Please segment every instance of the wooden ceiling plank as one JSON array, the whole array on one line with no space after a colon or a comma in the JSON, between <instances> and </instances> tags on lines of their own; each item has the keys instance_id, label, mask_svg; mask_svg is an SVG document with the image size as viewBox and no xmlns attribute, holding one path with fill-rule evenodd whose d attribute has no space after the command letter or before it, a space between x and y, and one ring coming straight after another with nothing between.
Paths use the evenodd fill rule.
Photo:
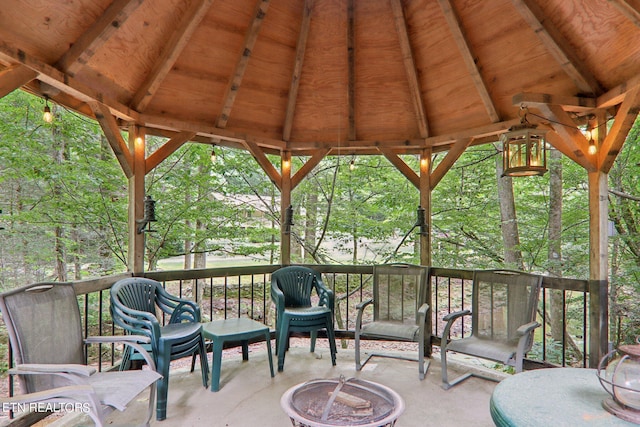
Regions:
<instances>
[{"instance_id":1,"label":"wooden ceiling plank","mask_svg":"<svg viewBox=\"0 0 640 427\"><path fill-rule=\"evenodd\" d=\"M423 139L429 137L429 129L424 104L422 100L421 90L416 70L416 67L410 43L404 11L400 0L390 0L393 13L394 21L399 39L400 47L413 105L420 135Z\"/></svg>"},{"instance_id":2,"label":"wooden ceiling plank","mask_svg":"<svg viewBox=\"0 0 640 427\"><path fill-rule=\"evenodd\" d=\"M115 118L108 107L99 102L91 101L89 105L93 111L96 118L102 129L104 134L112 149L126 177L130 179L133 175L133 158L127 144L124 140L121 134Z\"/></svg>"},{"instance_id":3,"label":"wooden ceiling plank","mask_svg":"<svg viewBox=\"0 0 640 427\"><path fill-rule=\"evenodd\" d=\"M225 128L228 122L231 111L242 82L250 57L253 48L257 39L258 35L260 29L268 8L270 0L258 0L252 22L245 36L244 46L241 54L237 61L233 75L230 80L226 90L222 109L217 119L216 126L220 128Z\"/></svg>"},{"instance_id":4,"label":"wooden ceiling plank","mask_svg":"<svg viewBox=\"0 0 640 427\"><path fill-rule=\"evenodd\" d=\"M314 0L305 0L303 8L303 13L301 26L296 46L296 52L294 66L292 74L286 109L285 118L283 129L283 140L288 141L290 139L298 92L308 37Z\"/></svg>"},{"instance_id":5,"label":"wooden ceiling plank","mask_svg":"<svg viewBox=\"0 0 640 427\"><path fill-rule=\"evenodd\" d=\"M270 179L279 190L282 190L282 177L273 164L271 163L262 150L255 142L251 141L245 141L245 145L255 159Z\"/></svg>"},{"instance_id":6,"label":"wooden ceiling plank","mask_svg":"<svg viewBox=\"0 0 640 427\"><path fill-rule=\"evenodd\" d=\"M607 0L616 7L632 22L636 25L640 27L640 0Z\"/></svg>"},{"instance_id":7,"label":"wooden ceiling plank","mask_svg":"<svg viewBox=\"0 0 640 427\"><path fill-rule=\"evenodd\" d=\"M0 72L0 99L17 89L31 81L37 77L38 73L23 65L17 64L1 71Z\"/></svg>"},{"instance_id":8,"label":"wooden ceiling plank","mask_svg":"<svg viewBox=\"0 0 640 427\"><path fill-rule=\"evenodd\" d=\"M455 142L442 160L431 174L430 183L432 191L451 168L471 143L473 139L471 138L466 138Z\"/></svg>"},{"instance_id":9,"label":"wooden ceiling plank","mask_svg":"<svg viewBox=\"0 0 640 427\"><path fill-rule=\"evenodd\" d=\"M327 154L330 150L327 148L324 148L317 150L312 154L311 158L307 160L303 166L295 173L291 180L291 189L293 190L320 162Z\"/></svg>"},{"instance_id":10,"label":"wooden ceiling plank","mask_svg":"<svg viewBox=\"0 0 640 427\"><path fill-rule=\"evenodd\" d=\"M451 33L460 52L469 73L484 105L491 121L495 123L501 121L493 101L490 95L486 84L481 74L477 63L476 58L471 49L463 30L461 21L450 0L438 0Z\"/></svg>"},{"instance_id":11,"label":"wooden ceiling plank","mask_svg":"<svg viewBox=\"0 0 640 427\"><path fill-rule=\"evenodd\" d=\"M614 122L598 152L599 166L599 170L604 173L609 173L610 170L624 143L629 131L632 127L640 111L640 86L637 86L628 93L616 114Z\"/></svg>"},{"instance_id":12,"label":"wooden ceiling plank","mask_svg":"<svg viewBox=\"0 0 640 427\"><path fill-rule=\"evenodd\" d=\"M71 48L59 59L56 65L57 67L72 76L80 70L103 44L117 31L138 7L142 4L143 0L114 0L93 25L86 30L73 44Z\"/></svg>"},{"instance_id":13,"label":"wooden ceiling plank","mask_svg":"<svg viewBox=\"0 0 640 427\"><path fill-rule=\"evenodd\" d=\"M172 154L185 143L193 138L197 133L185 131L177 134L151 154L145 161L145 175L150 172L169 156Z\"/></svg>"},{"instance_id":14,"label":"wooden ceiling plank","mask_svg":"<svg viewBox=\"0 0 640 427\"><path fill-rule=\"evenodd\" d=\"M38 73L38 80L56 88L65 93L81 101L86 103L98 101L106 105L111 109L112 113L122 119L129 121L136 121L138 117L137 113L126 106L118 102L116 97L109 94L97 91L79 82L72 77L28 54L22 50L8 44L4 41L0 39L0 58L11 63L20 63Z\"/></svg>"},{"instance_id":15,"label":"wooden ceiling plank","mask_svg":"<svg viewBox=\"0 0 640 427\"><path fill-rule=\"evenodd\" d=\"M597 103L595 98L576 96L566 96L537 93L521 93L512 97L513 105L518 106L524 104L528 105L551 104L561 105L565 111L580 112L584 112L596 109L596 105Z\"/></svg>"},{"instance_id":16,"label":"wooden ceiling plank","mask_svg":"<svg viewBox=\"0 0 640 427\"><path fill-rule=\"evenodd\" d=\"M177 28L173 33L145 81L140 87L134 96L131 104L134 109L141 112L145 110L161 84L174 65L180 55L200 23L207 13L213 1L214 0L201 0L194 1L186 12Z\"/></svg>"},{"instance_id":17,"label":"wooden ceiling plank","mask_svg":"<svg viewBox=\"0 0 640 427\"><path fill-rule=\"evenodd\" d=\"M597 108L608 108L622 103L624 99L627 92L640 84L640 73L632 78L625 82L611 89L597 98Z\"/></svg>"},{"instance_id":18,"label":"wooden ceiling plank","mask_svg":"<svg viewBox=\"0 0 640 427\"><path fill-rule=\"evenodd\" d=\"M589 172L596 172L596 166L588 154L588 142L583 134L575 125L568 113L564 111L562 107L558 105L546 104L536 106L544 117L549 120L549 124L560 138L551 137L548 140L552 145L583 167Z\"/></svg>"},{"instance_id":19,"label":"wooden ceiling plank","mask_svg":"<svg viewBox=\"0 0 640 427\"><path fill-rule=\"evenodd\" d=\"M390 150L385 148L379 148L380 152L419 190L420 186L420 178L417 173L406 164L397 154Z\"/></svg>"},{"instance_id":20,"label":"wooden ceiling plank","mask_svg":"<svg viewBox=\"0 0 640 427\"><path fill-rule=\"evenodd\" d=\"M264 148L272 148L279 152L288 148L284 141L270 138L251 135L247 135L245 131L238 131L231 129L227 129L219 128L213 125L204 125L200 123L176 119L162 115L144 114L140 114L138 122L143 126L169 130L170 131L191 131L210 138L209 143L214 142L217 144L218 140L227 140L242 143L249 140Z\"/></svg>"},{"instance_id":21,"label":"wooden ceiling plank","mask_svg":"<svg viewBox=\"0 0 640 427\"><path fill-rule=\"evenodd\" d=\"M565 40L555 26L553 26L549 19L545 19L544 14L535 2L531 0L512 0L515 7L542 42L548 51L557 61L568 76L573 80L577 87L582 92L598 95L603 92L599 83L583 62L573 53L573 49Z\"/></svg>"},{"instance_id":22,"label":"wooden ceiling plank","mask_svg":"<svg viewBox=\"0 0 640 427\"><path fill-rule=\"evenodd\" d=\"M355 117L356 112L355 109L355 89L356 83L355 78L356 74L355 51L355 0L348 0L347 7L347 61L348 65L347 74L347 100L348 120L347 139L350 141L354 141L357 137Z\"/></svg>"}]
</instances>

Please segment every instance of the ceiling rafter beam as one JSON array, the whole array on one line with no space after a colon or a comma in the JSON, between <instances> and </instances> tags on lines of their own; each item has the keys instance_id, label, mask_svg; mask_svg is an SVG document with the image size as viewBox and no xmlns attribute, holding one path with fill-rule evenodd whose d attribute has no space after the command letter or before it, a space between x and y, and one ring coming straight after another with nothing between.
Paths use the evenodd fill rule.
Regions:
<instances>
[{"instance_id":1,"label":"ceiling rafter beam","mask_svg":"<svg viewBox=\"0 0 640 427\"><path fill-rule=\"evenodd\" d=\"M356 66L355 61L355 0L348 0L347 3L347 78L347 103L348 117L347 140L352 141L357 138L355 114L355 88L356 84L355 79L355 70Z\"/></svg>"},{"instance_id":2,"label":"ceiling rafter beam","mask_svg":"<svg viewBox=\"0 0 640 427\"><path fill-rule=\"evenodd\" d=\"M523 104L526 105L551 104L561 105L565 111L578 112L586 112L597 108L597 103L595 98L575 96L576 97L555 95L539 93L519 93L512 98L513 105L519 106Z\"/></svg>"},{"instance_id":3,"label":"ceiling rafter beam","mask_svg":"<svg viewBox=\"0 0 640 427\"><path fill-rule=\"evenodd\" d=\"M556 135L548 133L546 139L550 143L557 149L587 170L589 172L595 172L597 168L594 162L594 156L588 154L588 142L583 134L566 111L560 105L546 104L540 104L535 106L540 112L549 122Z\"/></svg>"},{"instance_id":4,"label":"ceiling rafter beam","mask_svg":"<svg viewBox=\"0 0 640 427\"><path fill-rule=\"evenodd\" d=\"M431 190L433 190L445 175L469 146L473 140L473 138L465 138L455 142L448 151L444 158L440 161L435 169L431 174L430 180Z\"/></svg>"},{"instance_id":5,"label":"ceiling rafter beam","mask_svg":"<svg viewBox=\"0 0 640 427\"><path fill-rule=\"evenodd\" d=\"M543 43L547 50L556 60L567 75L573 80L577 87L582 92L598 95L603 92L599 83L583 62L574 54L572 49L565 40L555 26L553 26L549 19L545 19L544 15L541 10L533 0L512 0L514 6L528 24Z\"/></svg>"},{"instance_id":6,"label":"ceiling rafter beam","mask_svg":"<svg viewBox=\"0 0 640 427\"><path fill-rule=\"evenodd\" d=\"M291 134L298 92L302 70L306 49L314 0L305 0L303 7L303 12L301 26L296 46L296 52L294 66L292 74L286 109L285 118L283 129L283 141L289 141Z\"/></svg>"},{"instance_id":7,"label":"ceiling rafter beam","mask_svg":"<svg viewBox=\"0 0 640 427\"><path fill-rule=\"evenodd\" d=\"M420 189L420 177L412 168L408 166L404 160L399 157L396 153L391 150L385 148L379 147L380 152L411 182L417 189Z\"/></svg>"},{"instance_id":8,"label":"ceiling rafter beam","mask_svg":"<svg viewBox=\"0 0 640 427\"><path fill-rule=\"evenodd\" d=\"M221 112L216 121L216 126L220 128L225 128L228 122L231 111L242 82L250 58L251 52L257 39L259 31L269 6L269 0L258 0L252 21L246 34L242 52L238 59L232 76L227 87Z\"/></svg>"},{"instance_id":9,"label":"ceiling rafter beam","mask_svg":"<svg viewBox=\"0 0 640 427\"><path fill-rule=\"evenodd\" d=\"M393 12L394 21L397 33L399 37L399 43L412 101L420 135L423 139L429 137L429 129L424 104L422 99L421 90L416 70L416 67L409 39L407 25L402 5L400 0L390 0L391 7Z\"/></svg>"},{"instance_id":10,"label":"ceiling rafter beam","mask_svg":"<svg viewBox=\"0 0 640 427\"><path fill-rule=\"evenodd\" d=\"M121 134L116 120L107 106L99 102L91 101L89 105L93 111L96 119L100 125L106 138L110 145L126 177L131 178L134 174L134 160L127 144Z\"/></svg>"},{"instance_id":11,"label":"ceiling rafter beam","mask_svg":"<svg viewBox=\"0 0 640 427\"><path fill-rule=\"evenodd\" d=\"M193 138L197 134L194 132L189 132L185 131L177 134L148 156L145 162L145 174L149 173L163 161L172 154L185 143Z\"/></svg>"},{"instance_id":12,"label":"ceiling rafter beam","mask_svg":"<svg viewBox=\"0 0 640 427\"><path fill-rule=\"evenodd\" d=\"M323 149L315 150L312 155L298 171L294 175L291 180L291 189L293 190L320 162L327 154L329 151L328 147Z\"/></svg>"},{"instance_id":13,"label":"ceiling rafter beam","mask_svg":"<svg viewBox=\"0 0 640 427\"><path fill-rule=\"evenodd\" d=\"M491 121L495 123L500 121L500 117L497 111L494 103L490 95L486 84L480 72L476 59L471 49L464 32L461 21L450 0L438 0L451 33L474 83Z\"/></svg>"},{"instance_id":14,"label":"ceiling rafter beam","mask_svg":"<svg viewBox=\"0 0 640 427\"><path fill-rule=\"evenodd\" d=\"M57 62L56 66L68 74L72 76L79 71L90 59L95 53L122 25L141 4L144 0L114 0L93 24L74 42L72 46Z\"/></svg>"},{"instance_id":15,"label":"ceiling rafter beam","mask_svg":"<svg viewBox=\"0 0 640 427\"><path fill-rule=\"evenodd\" d=\"M616 114L614 122L598 152L599 170L604 173L609 173L610 170L621 149L624 142L640 111L640 86L636 86L635 88L628 92Z\"/></svg>"},{"instance_id":16,"label":"ceiling rafter beam","mask_svg":"<svg viewBox=\"0 0 640 427\"><path fill-rule=\"evenodd\" d=\"M240 131L236 131L232 129L225 129L214 126L206 126L199 123L176 119L160 115L141 114L138 121L142 126L164 129L170 131L188 131L197 132L199 135L210 138L209 144L212 142L217 144L222 141L226 140L239 143L243 143L248 140L257 144L262 147L274 149L280 151L287 149L286 143L280 140L257 136L247 135L245 130Z\"/></svg>"},{"instance_id":17,"label":"ceiling rafter beam","mask_svg":"<svg viewBox=\"0 0 640 427\"><path fill-rule=\"evenodd\" d=\"M134 96L131 104L134 109L141 112L145 110L161 84L175 63L198 26L208 11L213 1L214 0L201 0L194 1L184 15L180 23L171 36L149 74Z\"/></svg>"},{"instance_id":18,"label":"ceiling rafter beam","mask_svg":"<svg viewBox=\"0 0 640 427\"><path fill-rule=\"evenodd\" d=\"M597 104L596 102L598 108L608 108L618 104L622 103L626 95L629 90L634 88L640 84L640 73L632 78L625 82L611 89L597 98Z\"/></svg>"},{"instance_id":19,"label":"ceiling rafter beam","mask_svg":"<svg viewBox=\"0 0 640 427\"><path fill-rule=\"evenodd\" d=\"M640 27L640 1L636 0L607 0L616 7L632 22L636 25Z\"/></svg>"},{"instance_id":20,"label":"ceiling rafter beam","mask_svg":"<svg viewBox=\"0 0 640 427\"><path fill-rule=\"evenodd\" d=\"M110 108L113 114L124 120L136 122L138 117L137 113L126 106L118 102L115 96L97 91L79 82L72 77L28 54L22 50L8 44L4 41L0 40L0 58L11 63L19 63L38 73L38 80L51 86L85 103L93 102L97 101L106 105Z\"/></svg>"},{"instance_id":21,"label":"ceiling rafter beam","mask_svg":"<svg viewBox=\"0 0 640 427\"><path fill-rule=\"evenodd\" d=\"M282 176L271 162L266 156L262 149L255 143L251 141L245 141L244 144L247 149L252 155L276 187L280 190L282 190Z\"/></svg>"},{"instance_id":22,"label":"ceiling rafter beam","mask_svg":"<svg viewBox=\"0 0 640 427\"><path fill-rule=\"evenodd\" d=\"M38 75L38 73L23 65L17 64L0 71L0 99L17 89L35 79Z\"/></svg>"}]
</instances>

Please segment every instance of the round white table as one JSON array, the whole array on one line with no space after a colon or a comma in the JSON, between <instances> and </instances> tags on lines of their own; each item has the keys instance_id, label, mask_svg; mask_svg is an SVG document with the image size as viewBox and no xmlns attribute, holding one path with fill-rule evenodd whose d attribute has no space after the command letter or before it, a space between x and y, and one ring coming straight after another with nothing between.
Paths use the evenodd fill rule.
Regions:
<instances>
[{"instance_id":1,"label":"round white table","mask_svg":"<svg viewBox=\"0 0 640 427\"><path fill-rule=\"evenodd\" d=\"M490 403L491 415L496 426L503 427L511 426L526 427L590 426L599 427L623 426L628 427L638 425L623 420L609 413L602 406L602 401L610 396L601 386L595 369L567 368L549 368L529 371L514 375L504 380L494 388Z\"/></svg>"}]
</instances>

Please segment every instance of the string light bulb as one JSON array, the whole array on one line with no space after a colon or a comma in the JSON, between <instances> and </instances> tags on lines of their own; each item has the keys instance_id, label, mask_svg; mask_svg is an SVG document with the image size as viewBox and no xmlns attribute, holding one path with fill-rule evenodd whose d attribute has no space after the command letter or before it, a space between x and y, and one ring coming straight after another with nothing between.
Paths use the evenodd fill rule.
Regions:
<instances>
[{"instance_id":1,"label":"string light bulb","mask_svg":"<svg viewBox=\"0 0 640 427\"><path fill-rule=\"evenodd\" d=\"M356 160L352 159L349 166L350 171L356 170L355 169L355 161Z\"/></svg>"},{"instance_id":2,"label":"string light bulb","mask_svg":"<svg viewBox=\"0 0 640 427\"><path fill-rule=\"evenodd\" d=\"M595 130L593 125L593 121L595 117L593 115L588 117L587 122L587 128L585 132L585 137L588 141L588 153L591 155L595 155L597 152L597 148L596 144L594 140L594 134Z\"/></svg>"},{"instance_id":3,"label":"string light bulb","mask_svg":"<svg viewBox=\"0 0 640 427\"><path fill-rule=\"evenodd\" d=\"M52 123L53 119L53 115L49 106L48 105L48 98L49 97L45 96L45 106L43 110L43 120L47 123Z\"/></svg>"},{"instance_id":4,"label":"string light bulb","mask_svg":"<svg viewBox=\"0 0 640 427\"><path fill-rule=\"evenodd\" d=\"M211 163L216 163L217 157L216 153L214 148L212 146L212 149L210 157Z\"/></svg>"}]
</instances>

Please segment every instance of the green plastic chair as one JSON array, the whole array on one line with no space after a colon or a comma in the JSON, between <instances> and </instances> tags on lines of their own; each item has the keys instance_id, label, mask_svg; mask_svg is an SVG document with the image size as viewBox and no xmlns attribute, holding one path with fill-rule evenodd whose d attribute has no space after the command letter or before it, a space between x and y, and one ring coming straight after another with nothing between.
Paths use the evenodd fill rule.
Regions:
<instances>
[{"instance_id":1,"label":"green plastic chair","mask_svg":"<svg viewBox=\"0 0 640 427\"><path fill-rule=\"evenodd\" d=\"M324 285L320 274L313 269L301 266L289 266L278 269L271 274L271 297L276 307L276 350L278 357L278 372L283 371L285 354L289 346L289 333L294 331L309 332L311 337L310 352L314 352L318 329L325 329L329 340L332 364L336 366L336 346L333 325L334 293ZM312 305L311 297L314 289L318 297L318 305Z\"/></svg>"},{"instance_id":2,"label":"green plastic chair","mask_svg":"<svg viewBox=\"0 0 640 427\"><path fill-rule=\"evenodd\" d=\"M208 378L208 362L202 330L200 308L195 302L179 298L166 292L159 282L144 278L128 278L116 282L111 289L111 312L115 324L121 327L130 334L146 336L150 339L149 350L157 367L157 371L164 377L158 382L156 416L157 420L165 420L166 414L170 361L192 356L191 372L193 373L196 353L200 356L200 361L203 387L207 388ZM169 317L168 323L162 327L157 317L157 310Z\"/></svg>"}]
</instances>

